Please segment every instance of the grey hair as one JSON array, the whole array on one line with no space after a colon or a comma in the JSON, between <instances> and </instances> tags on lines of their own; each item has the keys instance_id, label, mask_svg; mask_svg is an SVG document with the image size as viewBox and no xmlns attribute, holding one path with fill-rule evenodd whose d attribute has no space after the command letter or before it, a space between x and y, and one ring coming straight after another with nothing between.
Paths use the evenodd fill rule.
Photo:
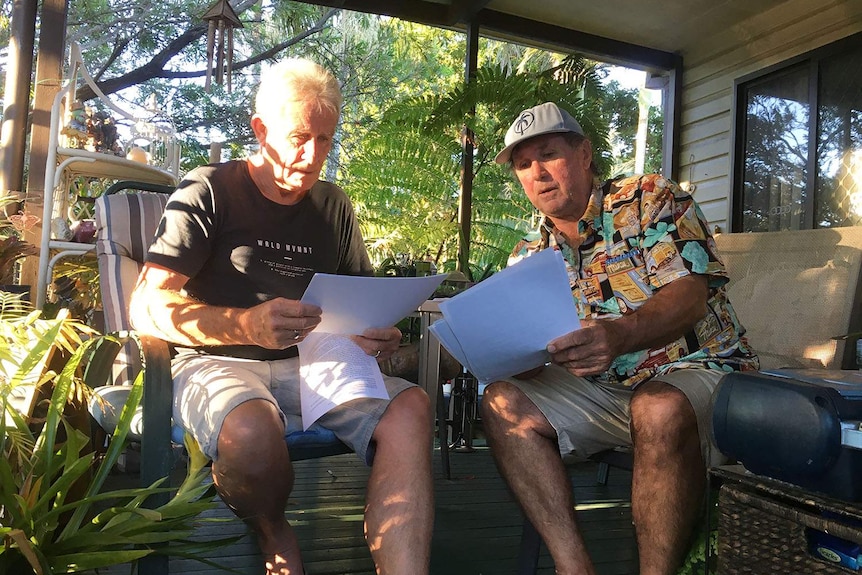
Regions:
<instances>
[{"instance_id":1,"label":"grey hair","mask_svg":"<svg viewBox=\"0 0 862 575\"><path fill-rule=\"evenodd\" d=\"M330 72L318 64L309 60L300 58L284 59L263 72L255 100L255 113L265 119L282 120L296 103L316 103L319 110L327 110L339 116L343 99L339 82Z\"/></svg>"}]
</instances>

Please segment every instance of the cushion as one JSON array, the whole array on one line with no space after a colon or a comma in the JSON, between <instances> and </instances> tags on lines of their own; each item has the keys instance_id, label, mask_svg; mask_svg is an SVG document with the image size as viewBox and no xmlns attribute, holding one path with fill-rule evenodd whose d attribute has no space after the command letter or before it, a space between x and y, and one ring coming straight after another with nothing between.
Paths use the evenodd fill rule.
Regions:
<instances>
[{"instance_id":1,"label":"cushion","mask_svg":"<svg viewBox=\"0 0 862 575\"><path fill-rule=\"evenodd\" d=\"M845 341L832 338L860 330L859 280L862 267L862 227L851 227L777 232L719 234L715 237L721 259L726 264L730 278L728 294L750 344L760 357L762 370L785 367L819 367L840 370L846 363Z\"/></svg>"},{"instance_id":2,"label":"cushion","mask_svg":"<svg viewBox=\"0 0 862 575\"><path fill-rule=\"evenodd\" d=\"M97 231L96 251L100 276L100 287L105 320L105 332L123 331L131 329L128 311L130 297L148 249L154 238L156 230L169 196L161 193L148 192L126 193L99 196L95 203L95 215ZM131 343L125 346L118 357L114 377L114 384L129 384L140 367L139 354Z\"/></svg>"}]
</instances>

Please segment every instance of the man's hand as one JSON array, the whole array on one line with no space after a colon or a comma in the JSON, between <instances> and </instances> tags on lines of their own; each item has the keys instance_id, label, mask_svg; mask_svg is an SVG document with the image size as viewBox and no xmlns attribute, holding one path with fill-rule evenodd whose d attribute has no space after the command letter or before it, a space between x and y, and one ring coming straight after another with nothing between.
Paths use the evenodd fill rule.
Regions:
<instances>
[{"instance_id":1,"label":"man's hand","mask_svg":"<svg viewBox=\"0 0 862 575\"><path fill-rule=\"evenodd\" d=\"M583 320L581 329L569 333L550 342L548 348L553 362L560 365L574 375L582 377L599 374L607 370L615 358L623 352L624 336L612 320Z\"/></svg>"},{"instance_id":2,"label":"man's hand","mask_svg":"<svg viewBox=\"0 0 862 575\"><path fill-rule=\"evenodd\" d=\"M303 339L320 323L322 310L317 306L283 298L277 298L257 305L244 311L241 316L240 323L252 344L269 349L284 349L298 343Z\"/></svg>"},{"instance_id":3,"label":"man's hand","mask_svg":"<svg viewBox=\"0 0 862 575\"><path fill-rule=\"evenodd\" d=\"M399 347L402 336L400 330L395 327L390 327L386 328L370 328L364 331L362 335L354 336L350 338L368 354L374 356L379 360L384 360L389 358Z\"/></svg>"},{"instance_id":4,"label":"man's hand","mask_svg":"<svg viewBox=\"0 0 862 575\"><path fill-rule=\"evenodd\" d=\"M145 264L133 294L130 309L132 322L136 330L185 346L254 345L269 349L284 349L297 344L320 323L322 310L318 307L295 300L276 298L249 308L231 308L204 304L184 294L183 289L188 281L188 277L157 265Z\"/></svg>"},{"instance_id":5,"label":"man's hand","mask_svg":"<svg viewBox=\"0 0 862 575\"><path fill-rule=\"evenodd\" d=\"M707 276L692 274L676 280L657 291L638 309L615 320L582 320L582 328L549 342L548 349L554 362L562 366L575 376L596 375L607 370L615 358L623 354L663 346L681 337L695 326L706 313L709 293Z\"/></svg>"}]
</instances>

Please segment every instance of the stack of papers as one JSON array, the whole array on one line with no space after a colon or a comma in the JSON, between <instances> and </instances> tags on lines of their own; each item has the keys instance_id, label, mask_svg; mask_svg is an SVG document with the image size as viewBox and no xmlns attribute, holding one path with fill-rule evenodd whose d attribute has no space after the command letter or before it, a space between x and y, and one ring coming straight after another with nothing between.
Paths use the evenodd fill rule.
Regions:
<instances>
[{"instance_id":1,"label":"stack of papers","mask_svg":"<svg viewBox=\"0 0 862 575\"><path fill-rule=\"evenodd\" d=\"M551 340L580 328L580 324L562 254L555 249L547 249L509 267L452 298L441 302L439 307L443 317L434 323L429 328L447 350L483 384L513 376L543 365L551 359L545 347Z\"/></svg>"},{"instance_id":2,"label":"stack of papers","mask_svg":"<svg viewBox=\"0 0 862 575\"><path fill-rule=\"evenodd\" d=\"M301 413L304 431L336 405L359 398L388 398L382 374L376 359L368 354L351 339L350 335L360 335L368 328L392 326L416 310L448 275L442 274L424 277L379 277L349 276L315 273L302 298L301 302L315 304L322 309L321 322L298 346L300 361L300 387Z\"/></svg>"}]
</instances>

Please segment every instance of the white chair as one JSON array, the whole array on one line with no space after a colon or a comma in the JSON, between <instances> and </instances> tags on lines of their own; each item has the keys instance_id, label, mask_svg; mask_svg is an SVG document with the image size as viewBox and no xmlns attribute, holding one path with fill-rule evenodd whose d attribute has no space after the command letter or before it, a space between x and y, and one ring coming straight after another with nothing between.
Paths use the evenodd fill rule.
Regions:
<instances>
[{"instance_id":1,"label":"white chair","mask_svg":"<svg viewBox=\"0 0 862 575\"><path fill-rule=\"evenodd\" d=\"M69 76L64 86L57 94L52 104L44 185L44 199L36 296L36 307L41 310L45 305L53 268L57 261L66 256L90 253L94 249L92 244L71 242L52 233L52 224L69 221L69 195L74 180L80 177L113 180L132 180L167 186L175 186L179 179L180 147L170 120L153 107L140 106L133 112L118 106L101 91L84 66L80 48L73 42L70 49ZM142 147L144 162L93 149L63 128L70 124L73 106L77 105L76 92L80 79L92 90L101 106L110 110L114 123L128 132L129 144Z\"/></svg>"}]
</instances>

